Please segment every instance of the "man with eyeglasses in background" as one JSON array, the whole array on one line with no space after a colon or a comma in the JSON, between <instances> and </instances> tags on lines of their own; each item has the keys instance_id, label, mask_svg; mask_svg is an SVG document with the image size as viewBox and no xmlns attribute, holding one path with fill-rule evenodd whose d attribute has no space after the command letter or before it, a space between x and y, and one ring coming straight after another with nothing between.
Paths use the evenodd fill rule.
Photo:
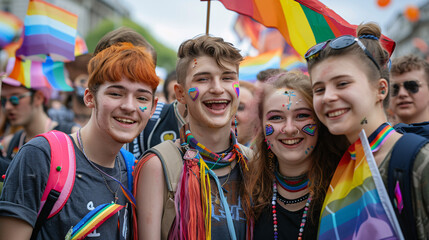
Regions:
<instances>
[{"instance_id":1,"label":"man with eyeglasses in background","mask_svg":"<svg viewBox=\"0 0 429 240\"><path fill-rule=\"evenodd\" d=\"M408 55L406 56L398 57L392 61L392 66L390 71L391 87L391 97L390 108L395 115L399 123L403 123L407 124L418 123L429 121L429 90L428 86L429 80L429 63L425 61L425 60L414 55Z\"/></svg>"},{"instance_id":2,"label":"man with eyeglasses in background","mask_svg":"<svg viewBox=\"0 0 429 240\"><path fill-rule=\"evenodd\" d=\"M61 131L69 134L78 130L78 125L74 123L61 123L51 120L48 115L45 108L51 95L51 90L46 88L40 89L30 89L22 86L20 82L10 78L5 78L2 83L1 100L2 110L11 126L22 126L23 129L10 136L6 136L2 139L1 144L4 150L3 155L8 161L12 160L14 156L22 146L24 144L39 134L47 132L54 129L55 130ZM5 170L0 168L0 174L3 175Z\"/></svg>"}]
</instances>

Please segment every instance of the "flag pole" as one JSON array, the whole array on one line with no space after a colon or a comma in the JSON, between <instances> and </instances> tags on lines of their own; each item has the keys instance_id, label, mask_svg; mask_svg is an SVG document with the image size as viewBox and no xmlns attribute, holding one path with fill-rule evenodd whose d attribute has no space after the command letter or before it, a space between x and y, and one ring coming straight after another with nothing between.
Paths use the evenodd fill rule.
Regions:
<instances>
[{"instance_id":1,"label":"flag pole","mask_svg":"<svg viewBox=\"0 0 429 240\"><path fill-rule=\"evenodd\" d=\"M208 2L207 8L207 12L206 25L206 35L209 35L209 26L210 16L210 12L211 0L206 1Z\"/></svg>"}]
</instances>

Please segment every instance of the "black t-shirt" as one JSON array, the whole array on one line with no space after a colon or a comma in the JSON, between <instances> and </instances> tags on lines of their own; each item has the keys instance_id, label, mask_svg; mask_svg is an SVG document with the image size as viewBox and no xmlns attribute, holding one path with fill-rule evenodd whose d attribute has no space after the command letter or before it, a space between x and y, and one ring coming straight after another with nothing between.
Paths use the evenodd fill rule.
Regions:
<instances>
[{"instance_id":1,"label":"black t-shirt","mask_svg":"<svg viewBox=\"0 0 429 240\"><path fill-rule=\"evenodd\" d=\"M114 198L113 193L106 187L106 181L112 191L117 191L119 199L116 203L127 206L108 219L86 238L100 240L117 239L121 240L130 239L131 225L131 206L116 182L110 179L104 179L101 174L90 165L82 153L74 143L76 159L76 176L72 191L68 200L60 212L46 221L39 233L38 239L63 239L71 227L76 225L84 216L99 205L112 202ZM36 137L23 146L10 165L7 171L2 193L0 197L0 216L6 216L20 219L34 226L40 206L40 202L49 176L50 160L50 147L48 141L42 137ZM114 168L107 168L97 165L103 171L121 181L123 185L127 187L127 173L125 162L120 153L118 153L119 162L117 161Z\"/></svg>"},{"instance_id":2,"label":"black t-shirt","mask_svg":"<svg viewBox=\"0 0 429 240\"><path fill-rule=\"evenodd\" d=\"M294 240L298 239L298 235L303 214L304 208L295 212L289 211L284 208L278 204L276 204L278 228L277 226L278 239L285 240ZM263 210L260 216L255 223L254 232L254 240L259 240L274 239L274 227L273 222L272 207L271 202L268 207ZM310 216L308 216L307 219L303 234L303 239L317 239L318 223L314 223L310 220Z\"/></svg>"}]
</instances>

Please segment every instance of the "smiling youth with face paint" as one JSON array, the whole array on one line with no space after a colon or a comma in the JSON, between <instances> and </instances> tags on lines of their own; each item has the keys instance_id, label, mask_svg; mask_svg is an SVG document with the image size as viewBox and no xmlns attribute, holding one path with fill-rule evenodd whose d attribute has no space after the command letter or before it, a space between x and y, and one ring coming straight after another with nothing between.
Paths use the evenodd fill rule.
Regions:
<instances>
[{"instance_id":1,"label":"smiling youth with face paint","mask_svg":"<svg viewBox=\"0 0 429 240\"><path fill-rule=\"evenodd\" d=\"M364 129L368 137L374 158L385 186L387 186L389 164L395 144L403 136L398 133L388 124L385 109L388 104L389 92L389 77L387 65L389 54L380 44L381 31L379 26L373 23L368 23L358 26L357 31L357 38L349 35L339 37L317 45L309 49L305 55L312 84L315 110L319 118L328 128L331 133L337 135L345 135L351 144L350 149L344 155L343 160L351 159L355 144L359 144L359 133ZM407 239L429 239L429 221L427 221L429 214L429 157L429 145L425 144L415 156L414 165L408 176L412 179L412 209L404 209L404 211L412 211L415 220L412 224L416 226L416 231L411 235L405 234ZM361 214L361 208L350 208L349 211ZM409 228L401 226L403 233L407 233ZM365 218L372 218L372 216L365 215ZM373 227L380 229L380 224ZM396 206L392 197L392 205ZM351 233L354 229L349 229Z\"/></svg>"},{"instance_id":2,"label":"smiling youth with face paint","mask_svg":"<svg viewBox=\"0 0 429 240\"><path fill-rule=\"evenodd\" d=\"M342 137L335 137L329 134L326 128L317 119L312 106L311 87L308 77L298 72L290 72L272 77L263 87L258 112L261 121L260 125L261 129L258 134L256 144L257 151L253 160L250 164L249 185L249 190L252 194L253 204L252 216L255 220L254 233L254 239L269 239L275 236L279 239L298 239L302 237L310 239L316 238L320 210L329 181L345 147L340 144L335 146L333 142L341 142ZM274 221L277 226L273 226Z\"/></svg>"},{"instance_id":3,"label":"smiling youth with face paint","mask_svg":"<svg viewBox=\"0 0 429 240\"><path fill-rule=\"evenodd\" d=\"M179 60L176 67L178 82L175 86L175 92L178 101L186 106L186 114L189 122L182 127L180 139L173 143L181 154L164 162L155 154L149 153L142 158L136 168L139 177L135 180L137 191L136 195L139 233L139 237L143 239L167 239L168 235L174 238L195 239L245 239L247 233L246 228L246 210L250 204L250 199L244 188L244 178L247 173L247 158L245 152L249 150L237 142L235 134L231 129L231 121L237 111L239 101L238 68L242 58L238 50L232 44L225 42L222 38L207 36L202 36L183 42L178 51ZM175 196L167 189L168 179L164 177L163 162L167 170L171 167L180 169L180 179ZM172 198L176 203L176 212L171 213L171 207L162 200Z\"/></svg>"}]
</instances>

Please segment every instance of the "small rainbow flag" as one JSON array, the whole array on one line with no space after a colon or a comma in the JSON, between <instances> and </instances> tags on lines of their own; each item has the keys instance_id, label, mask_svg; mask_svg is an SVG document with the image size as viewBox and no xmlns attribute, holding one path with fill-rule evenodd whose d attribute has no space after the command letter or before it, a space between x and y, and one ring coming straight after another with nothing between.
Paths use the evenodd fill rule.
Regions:
<instances>
[{"instance_id":1,"label":"small rainbow flag","mask_svg":"<svg viewBox=\"0 0 429 240\"><path fill-rule=\"evenodd\" d=\"M276 28L281 32L287 43L293 47L302 57L308 49L318 43L343 35L356 35L356 25L351 25L333 11L317 0L218 0L228 9L246 15L263 24L268 27L272 27ZM383 35L380 41L388 52L392 54L395 46L395 42Z\"/></svg>"},{"instance_id":2,"label":"small rainbow flag","mask_svg":"<svg viewBox=\"0 0 429 240\"><path fill-rule=\"evenodd\" d=\"M12 14L7 12L1 11L0 12L0 48L4 48L7 45L17 40L22 31L23 27L23 23L19 18Z\"/></svg>"},{"instance_id":3,"label":"small rainbow flag","mask_svg":"<svg viewBox=\"0 0 429 240\"><path fill-rule=\"evenodd\" d=\"M402 233L386 190L380 175L364 130L362 130L357 141L349 147L349 151L345 153L338 166L334 174L323 205L320 222L318 239L326 240L337 239L403 239ZM353 152L357 155L354 161L349 152Z\"/></svg>"},{"instance_id":4,"label":"small rainbow flag","mask_svg":"<svg viewBox=\"0 0 429 240\"><path fill-rule=\"evenodd\" d=\"M8 77L14 79L18 81L24 86L28 88L37 89L45 88L50 89L55 89L61 91L73 91L73 88L66 83L64 71L64 62L53 62L51 58L47 57L45 63L34 61L26 60L22 60L18 58L12 59L9 61L15 61L8 64L13 64L13 68L11 72Z\"/></svg>"},{"instance_id":5,"label":"small rainbow flag","mask_svg":"<svg viewBox=\"0 0 429 240\"><path fill-rule=\"evenodd\" d=\"M277 50L269 51L254 57L245 57L241 63L239 69L239 79L246 81L256 81L256 77L259 72L266 69L271 68L280 68L282 49Z\"/></svg>"},{"instance_id":6,"label":"small rainbow flag","mask_svg":"<svg viewBox=\"0 0 429 240\"><path fill-rule=\"evenodd\" d=\"M83 55L84 54L88 53L88 49L85 40L79 35L81 34L77 34L75 44L75 56Z\"/></svg>"},{"instance_id":7,"label":"small rainbow flag","mask_svg":"<svg viewBox=\"0 0 429 240\"><path fill-rule=\"evenodd\" d=\"M74 54L75 48L75 40L77 32L77 16L63 9L42 0L30 0L26 16L24 22L24 38L22 46L17 50L16 55L24 59L39 61L45 61L48 54L55 61L73 61L75 56Z\"/></svg>"},{"instance_id":8,"label":"small rainbow flag","mask_svg":"<svg viewBox=\"0 0 429 240\"><path fill-rule=\"evenodd\" d=\"M304 59L300 56L293 55L289 55L282 58L280 65L280 68L285 69L289 71L294 69L298 69L302 71L303 72L307 72L307 65Z\"/></svg>"}]
</instances>

